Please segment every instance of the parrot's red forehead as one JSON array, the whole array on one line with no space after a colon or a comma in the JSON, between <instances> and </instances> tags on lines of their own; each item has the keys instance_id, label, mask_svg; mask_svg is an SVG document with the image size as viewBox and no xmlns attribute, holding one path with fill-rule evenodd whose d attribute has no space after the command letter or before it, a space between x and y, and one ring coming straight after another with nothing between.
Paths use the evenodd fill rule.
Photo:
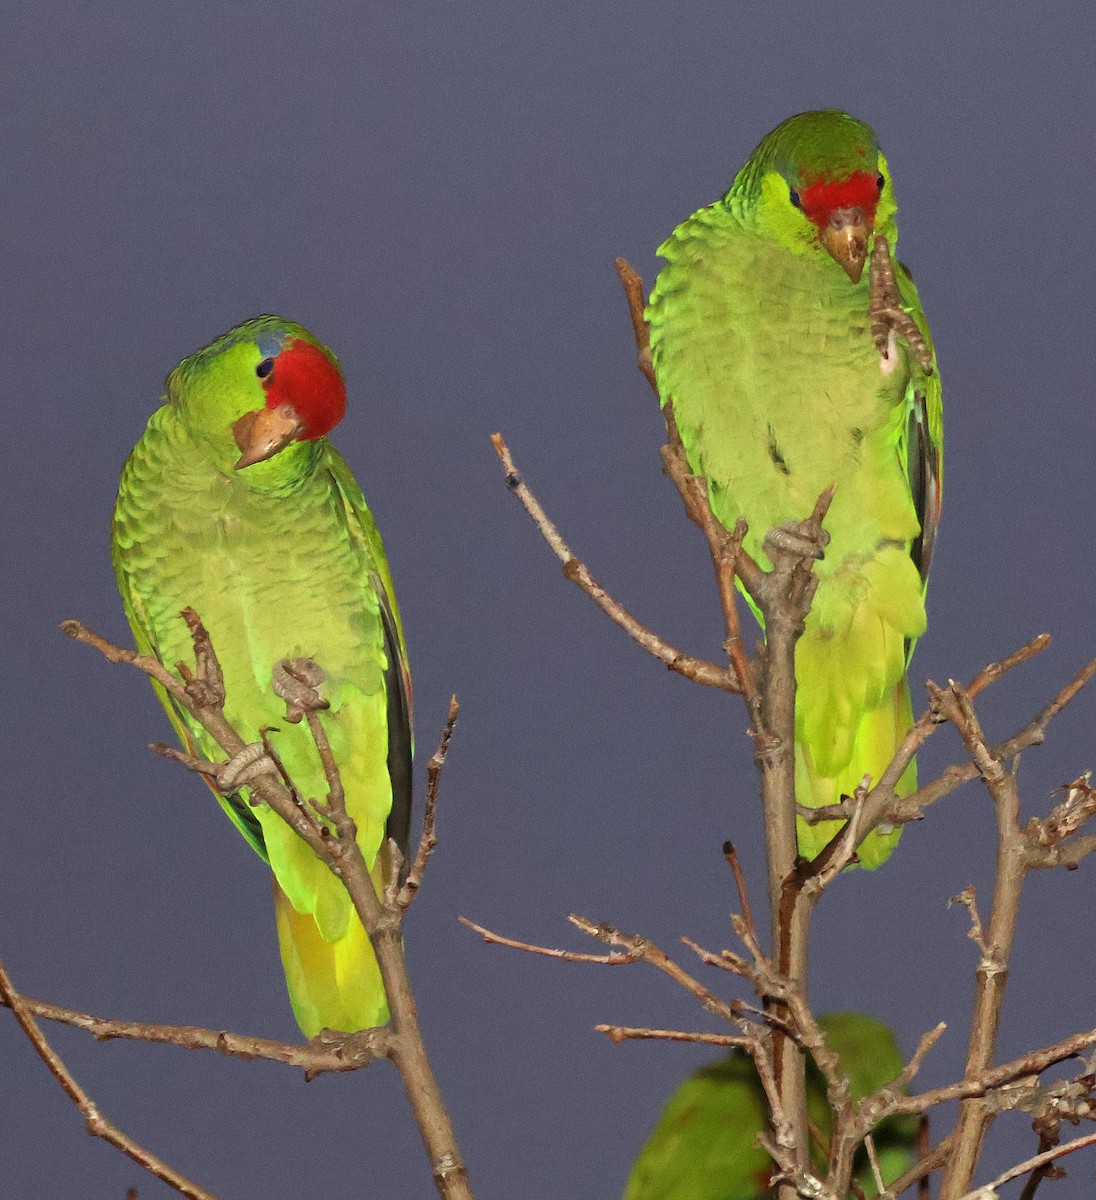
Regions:
<instances>
[{"instance_id":1,"label":"parrot's red forehead","mask_svg":"<svg viewBox=\"0 0 1096 1200\"><path fill-rule=\"evenodd\" d=\"M856 172L839 179L818 179L803 186L799 193L802 210L809 219L824 228L834 210L848 208L862 208L869 221L873 221L880 193L878 172Z\"/></svg>"},{"instance_id":2,"label":"parrot's red forehead","mask_svg":"<svg viewBox=\"0 0 1096 1200\"><path fill-rule=\"evenodd\" d=\"M337 425L345 413L346 403L345 385L339 369L320 348L307 341L290 337L286 339L274 360L273 368L262 382L267 392L266 407L271 409L283 404L291 404L303 422L304 429L300 436L301 440L315 440L325 435Z\"/></svg>"}]
</instances>

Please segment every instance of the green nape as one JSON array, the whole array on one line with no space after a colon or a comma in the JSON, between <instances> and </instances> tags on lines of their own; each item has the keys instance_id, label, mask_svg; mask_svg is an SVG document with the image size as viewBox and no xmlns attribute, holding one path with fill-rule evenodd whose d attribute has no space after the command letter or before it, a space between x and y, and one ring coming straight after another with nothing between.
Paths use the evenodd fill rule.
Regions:
<instances>
[{"instance_id":1,"label":"green nape","mask_svg":"<svg viewBox=\"0 0 1096 1200\"><path fill-rule=\"evenodd\" d=\"M279 756L303 797L324 798L328 785L305 724L291 725L271 686L274 664L285 658L312 657L326 673L321 690L331 707L322 715L366 862L374 865L388 829L405 842L410 800L410 696L404 640L383 547L359 486L324 434L341 414L346 392L335 356L302 327L281 317L265 316L242 324L185 360L169 375L167 394L124 466L112 531L112 557L125 608L139 646L168 664L193 661L190 637L179 611L192 606L208 628L224 674L227 718L248 743L268 728ZM303 1030L310 1035L323 1026L350 1031L387 1020L384 993L370 947L343 886L278 816L262 805L252 806L246 787L239 796L221 797L227 813L274 873L283 961ZM237 469L244 440L272 413L292 417L255 464ZM224 757L207 733L160 695L183 742L214 762Z\"/></svg>"},{"instance_id":2,"label":"green nape","mask_svg":"<svg viewBox=\"0 0 1096 1200\"><path fill-rule=\"evenodd\" d=\"M817 808L853 794L865 776L877 780L912 723L905 675L912 647L925 630L925 581L939 514L941 471L941 397L938 371L923 369L902 338L882 356L870 333L868 270L857 279L825 240L833 228L857 224L867 241L884 234L893 253L897 243L896 206L889 167L870 128L836 109L793 116L764 138L722 199L692 214L659 248L665 262L647 308L653 361L662 401L672 403L690 467L706 479L713 513L730 530L741 517L750 525L744 547L766 567L763 539L769 528L806 517L825 488L837 486L825 526L830 540L817 572L819 584L797 651L796 786L798 803ZM900 301L932 348L917 292L904 267L894 264ZM800 852L812 859L840 827L836 822L810 827L800 822ZM889 855L898 835L876 832L860 848L860 865L877 866ZM917 786L912 764L898 786L903 795Z\"/></svg>"}]
</instances>

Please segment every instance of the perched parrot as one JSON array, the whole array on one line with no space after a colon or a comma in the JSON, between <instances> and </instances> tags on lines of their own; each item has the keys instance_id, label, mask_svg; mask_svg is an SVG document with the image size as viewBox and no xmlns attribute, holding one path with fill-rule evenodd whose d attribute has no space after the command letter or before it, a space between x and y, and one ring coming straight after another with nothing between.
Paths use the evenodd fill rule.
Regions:
<instances>
[{"instance_id":1,"label":"perched parrot","mask_svg":"<svg viewBox=\"0 0 1096 1200\"><path fill-rule=\"evenodd\" d=\"M112 532L112 557L122 599L139 648L169 665L194 658L190 637L179 611L190 605L205 622L224 672L227 718L246 741L257 740L263 727L275 727L275 748L302 795L324 800L327 790L321 763L304 725L287 725L284 706L271 690L272 669L281 658L312 657L326 673L321 692L331 704L323 719L345 788L347 813L356 821L358 843L377 880L384 871L388 836L406 852L411 798L411 691L402 628L381 540L359 486L326 436L343 417L347 393L336 355L299 324L268 314L240 324L180 363L166 380L166 397L123 467ZM252 807L245 792L218 797L231 821L272 869L277 927L291 1004L302 1031L311 1038L324 1027L352 1031L384 1024L390 1014L371 945L341 884L280 818L265 806ZM158 687L160 698L185 746L209 760L224 758L213 740Z\"/></svg>"},{"instance_id":2,"label":"perched parrot","mask_svg":"<svg viewBox=\"0 0 1096 1200\"><path fill-rule=\"evenodd\" d=\"M879 235L896 248L896 204L888 165L870 128L842 111L830 110L793 115L763 139L721 200L692 214L658 249L665 261L647 307L654 367L663 403L672 403L691 471L706 478L713 513L729 529L743 516L750 524L745 548L766 567L763 539L769 528L807 517L824 488L837 485L825 526L831 539L817 570L819 583L796 655L796 791L799 804L819 807L853 794L865 774L877 780L913 721L905 670L914 644L925 629L925 586L941 503L942 406L938 372L916 288L908 271L894 259L890 327L882 352L874 336L867 259ZM799 820L800 854L813 859L839 828L833 821L810 826ZM874 868L887 858L899 834L875 832L859 848L860 865ZM917 786L913 763L898 785L903 795Z\"/></svg>"}]
</instances>

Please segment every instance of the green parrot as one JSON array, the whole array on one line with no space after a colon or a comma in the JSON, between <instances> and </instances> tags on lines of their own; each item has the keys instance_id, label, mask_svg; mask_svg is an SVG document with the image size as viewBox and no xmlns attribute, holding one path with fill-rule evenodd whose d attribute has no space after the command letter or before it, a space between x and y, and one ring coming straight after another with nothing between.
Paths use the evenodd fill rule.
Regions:
<instances>
[{"instance_id":1,"label":"green parrot","mask_svg":"<svg viewBox=\"0 0 1096 1200\"><path fill-rule=\"evenodd\" d=\"M763 538L770 527L806 518L824 488L837 484L826 524L830 543L817 567L818 587L796 655L796 791L799 804L818 808L852 794L866 774L877 780L913 721L905 673L915 640L925 631L925 587L941 504L942 402L931 341L911 274L895 259L890 336L881 350L875 339L865 264L877 234L897 247L896 206L890 171L871 128L842 111L830 110L793 115L763 139L722 199L692 214L658 249L665 261L647 306L653 362L663 403L671 400L691 471L706 478L713 513L730 530L741 516L750 523L745 549L766 566ZM799 820L799 850L808 859L815 857L840 827L834 821L811 826ZM899 833L876 831L859 848L860 865L876 867L888 857ZM917 786L913 763L898 784L903 796Z\"/></svg>"},{"instance_id":2,"label":"green parrot","mask_svg":"<svg viewBox=\"0 0 1096 1200\"><path fill-rule=\"evenodd\" d=\"M769 1155L757 1145L757 1134L768 1127L768 1105L753 1062L743 1050L735 1050L691 1074L672 1094L634 1163L623 1200L760 1200L772 1194L769 1183L774 1167ZM885 1024L863 1013L843 1012L820 1017L829 1048L838 1055L854 1102L869 1096L896 1077L904 1064L894 1035ZM911 1164L917 1139L917 1117L890 1117L879 1125L873 1136L883 1179L892 1182ZM833 1117L826 1099L826 1084L812 1061L808 1064L807 1097L810 1120L827 1142L832 1134ZM856 1155L855 1179L866 1198L879 1194L863 1148ZM825 1157L815 1143L812 1156L815 1171L825 1172Z\"/></svg>"},{"instance_id":3,"label":"green parrot","mask_svg":"<svg viewBox=\"0 0 1096 1200\"><path fill-rule=\"evenodd\" d=\"M376 881L385 873L389 836L407 853L411 794L411 691L403 632L382 543L357 482L326 436L345 414L346 388L336 356L301 325L269 314L240 324L181 362L166 380L166 397L123 467L112 531L112 558L125 609L139 649L169 664L192 660L191 639L179 611L191 605L209 630L225 676L227 718L248 742L270 726L279 755L303 796L324 799L327 789L320 761L304 725L286 725L284 705L271 690L272 668L281 659L307 655L324 668L325 726L345 786L347 811L356 823L358 843ZM230 820L271 868L280 948L294 1015L307 1037L326 1027L347 1032L384 1024L389 1017L385 993L368 939L339 880L274 812L261 805L252 808L245 792L218 797ZM158 687L161 701L185 746L208 759L224 758L213 740Z\"/></svg>"}]
</instances>

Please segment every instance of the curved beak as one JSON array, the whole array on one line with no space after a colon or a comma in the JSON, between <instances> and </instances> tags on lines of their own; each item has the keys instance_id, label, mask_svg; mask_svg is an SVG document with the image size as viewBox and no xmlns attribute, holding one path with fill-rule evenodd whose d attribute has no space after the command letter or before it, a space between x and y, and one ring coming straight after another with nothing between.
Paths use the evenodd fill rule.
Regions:
<instances>
[{"instance_id":1,"label":"curved beak","mask_svg":"<svg viewBox=\"0 0 1096 1200\"><path fill-rule=\"evenodd\" d=\"M826 249L846 273L853 283L859 283L867 257L868 243L873 227L862 207L834 209L821 235L821 240Z\"/></svg>"},{"instance_id":2,"label":"curved beak","mask_svg":"<svg viewBox=\"0 0 1096 1200\"><path fill-rule=\"evenodd\" d=\"M241 454L233 469L240 470L269 459L283 449L303 431L303 424L293 406L287 403L269 409L265 408L246 413L232 425L232 434Z\"/></svg>"}]
</instances>

